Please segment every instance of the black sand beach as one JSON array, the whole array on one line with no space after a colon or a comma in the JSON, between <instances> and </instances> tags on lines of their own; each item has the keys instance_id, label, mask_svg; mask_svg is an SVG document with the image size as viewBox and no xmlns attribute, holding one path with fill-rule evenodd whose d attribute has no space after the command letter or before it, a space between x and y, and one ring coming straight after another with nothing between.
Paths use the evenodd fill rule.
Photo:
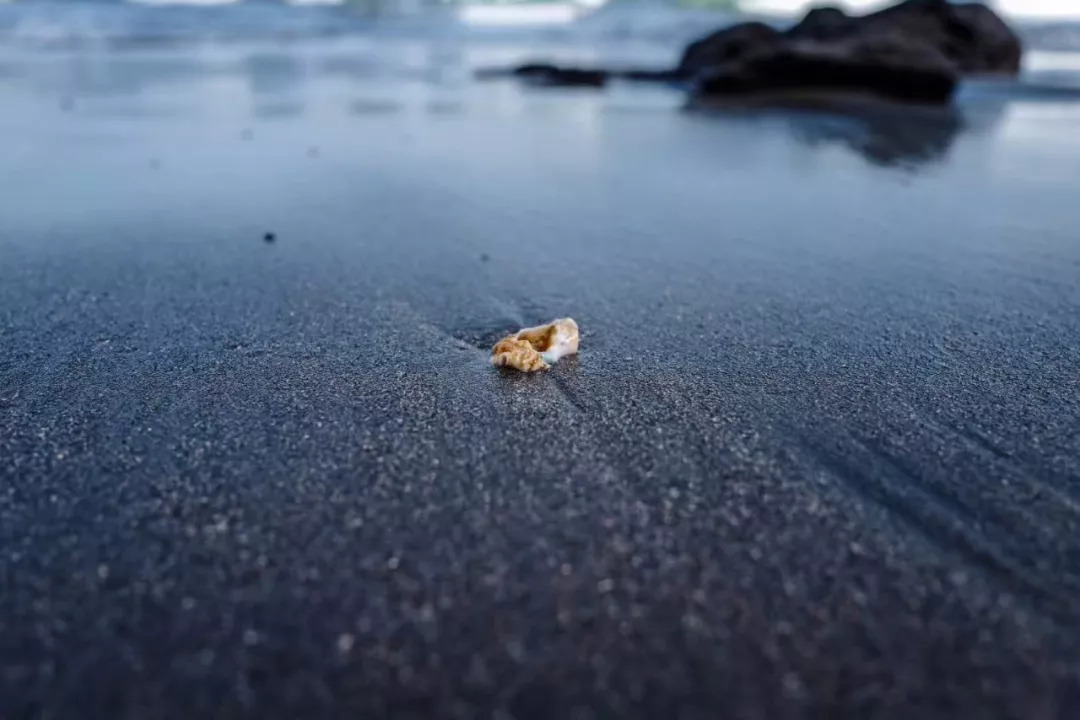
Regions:
<instances>
[{"instance_id":1,"label":"black sand beach","mask_svg":"<svg viewBox=\"0 0 1080 720\"><path fill-rule=\"evenodd\" d=\"M680 97L659 89L537 93L504 83L476 85L440 72L446 57L406 52L405 78L382 79L351 52L259 49L4 57L0 130L0 180L0 718L322 717L575 718L1073 718L1080 707L1080 144L1080 106L1065 98L965 87L957 112L909 114L711 113L680 111ZM582 325L582 353L535 377L499 372L487 364L490 344L508 330L568 314Z\"/></svg>"}]
</instances>

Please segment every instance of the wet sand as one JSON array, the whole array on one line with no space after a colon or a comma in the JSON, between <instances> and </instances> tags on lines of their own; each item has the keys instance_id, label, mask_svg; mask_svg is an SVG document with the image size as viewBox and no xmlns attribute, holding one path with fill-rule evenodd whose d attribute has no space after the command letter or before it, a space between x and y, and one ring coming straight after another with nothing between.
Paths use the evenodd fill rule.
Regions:
<instances>
[{"instance_id":1,"label":"wet sand","mask_svg":"<svg viewBox=\"0 0 1080 720\"><path fill-rule=\"evenodd\" d=\"M956 114L684 113L678 96L659 89L543 93L466 81L468 56L407 52L399 77L383 77L355 54L267 50L4 58L1 106L0 178L0 718L46 717L1071 718L1080 701L1080 280L1078 104L1039 94L1008 102L995 90L967 89ZM568 314L582 325L582 354L534 377L494 370L488 347L504 331Z\"/></svg>"}]
</instances>

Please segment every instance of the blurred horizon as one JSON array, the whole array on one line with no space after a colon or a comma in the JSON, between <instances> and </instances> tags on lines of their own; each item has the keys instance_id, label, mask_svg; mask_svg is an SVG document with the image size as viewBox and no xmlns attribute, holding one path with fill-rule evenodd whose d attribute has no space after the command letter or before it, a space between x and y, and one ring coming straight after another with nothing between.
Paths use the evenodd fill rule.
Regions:
<instances>
[{"instance_id":1,"label":"blurred horizon","mask_svg":"<svg viewBox=\"0 0 1080 720\"><path fill-rule=\"evenodd\" d=\"M353 35L409 36L415 38L444 38L457 34L489 38L514 36L520 39L535 29L532 39L575 41L586 44L600 42L677 47L699 36L704 30L737 21L743 15L781 24L791 21L813 6L829 4L829 0L229 0L0 0L0 41L19 47L82 47L249 40L292 40ZM997 0L991 4L1016 25L1029 50L1074 53L1080 50L1080 0ZM893 3L877 0L833 0L850 11L861 14Z\"/></svg>"},{"instance_id":2,"label":"blurred horizon","mask_svg":"<svg viewBox=\"0 0 1080 720\"><path fill-rule=\"evenodd\" d=\"M131 4L149 6L202 6L247 5L336 6L358 5L369 9L373 4L386 11L415 12L426 7L451 5L487 5L504 6L527 5L563 5L590 8L612 5L653 5L723 10L740 12L785 15L801 13L814 6L833 5L855 12L863 12L894 4L898 0L0 0L0 5L57 4ZM985 4L1004 14L1017 18L1080 19L1080 3L1075 0L987 0Z\"/></svg>"}]
</instances>

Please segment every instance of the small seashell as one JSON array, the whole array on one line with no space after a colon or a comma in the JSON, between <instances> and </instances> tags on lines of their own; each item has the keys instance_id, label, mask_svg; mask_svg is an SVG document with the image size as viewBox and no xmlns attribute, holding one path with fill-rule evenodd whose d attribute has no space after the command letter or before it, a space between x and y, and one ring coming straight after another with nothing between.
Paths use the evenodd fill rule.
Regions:
<instances>
[{"instance_id":1,"label":"small seashell","mask_svg":"<svg viewBox=\"0 0 1080 720\"><path fill-rule=\"evenodd\" d=\"M546 369L562 357L577 353L579 342L579 333L577 323L572 318L561 318L545 325L523 329L500 340L493 348L491 359L492 365L511 367L524 372L530 372Z\"/></svg>"}]
</instances>

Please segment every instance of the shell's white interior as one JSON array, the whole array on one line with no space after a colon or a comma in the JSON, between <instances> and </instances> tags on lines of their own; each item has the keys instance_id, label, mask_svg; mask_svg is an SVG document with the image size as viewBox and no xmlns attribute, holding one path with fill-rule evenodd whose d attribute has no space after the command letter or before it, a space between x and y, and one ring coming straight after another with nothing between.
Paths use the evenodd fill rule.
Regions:
<instances>
[{"instance_id":1,"label":"shell's white interior","mask_svg":"<svg viewBox=\"0 0 1080 720\"><path fill-rule=\"evenodd\" d=\"M578 351L578 338L576 333L570 334L560 327L556 336L555 342L546 350L540 354L547 363L552 364L556 362L563 357L574 354Z\"/></svg>"},{"instance_id":2,"label":"shell's white interior","mask_svg":"<svg viewBox=\"0 0 1080 720\"><path fill-rule=\"evenodd\" d=\"M579 344L579 333L577 323L572 318L560 318L546 325L522 329L517 333L517 337L528 340L536 347L544 361L549 364L553 364L563 357L577 353Z\"/></svg>"}]
</instances>

